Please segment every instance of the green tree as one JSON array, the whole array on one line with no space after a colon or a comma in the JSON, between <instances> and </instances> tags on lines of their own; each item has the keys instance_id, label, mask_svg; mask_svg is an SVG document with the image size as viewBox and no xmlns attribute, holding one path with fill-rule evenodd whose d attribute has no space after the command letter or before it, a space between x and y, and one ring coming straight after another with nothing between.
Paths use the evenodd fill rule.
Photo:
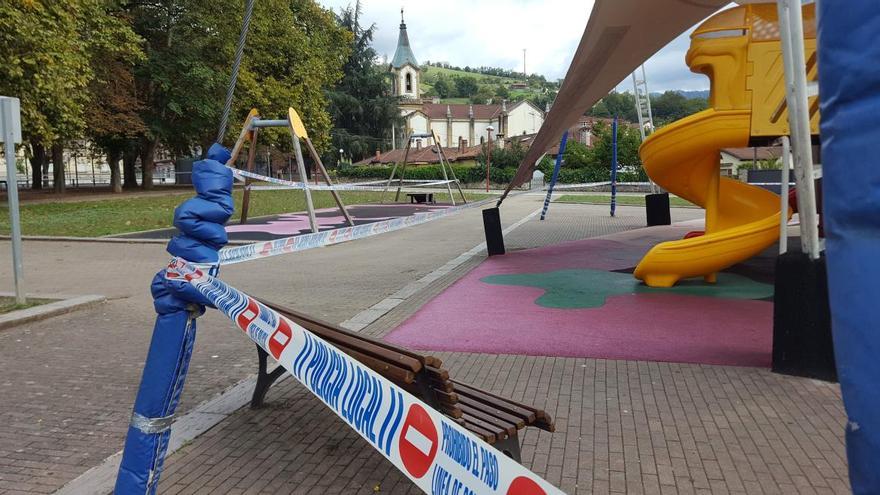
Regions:
<instances>
[{"instance_id":1,"label":"green tree","mask_svg":"<svg viewBox=\"0 0 880 495\"><path fill-rule=\"evenodd\" d=\"M489 101L492 100L495 95L494 89L487 85L479 85L478 89L476 93L472 95L471 100L472 103L485 104Z\"/></svg>"},{"instance_id":2,"label":"green tree","mask_svg":"<svg viewBox=\"0 0 880 495\"><path fill-rule=\"evenodd\" d=\"M667 91L662 94L657 96L653 96L651 100L653 116L655 120L655 125L659 126L670 123L707 108L708 104L707 100L702 98L688 99L679 92L671 91Z\"/></svg>"},{"instance_id":3,"label":"green tree","mask_svg":"<svg viewBox=\"0 0 880 495\"><path fill-rule=\"evenodd\" d=\"M231 0L163 0L133 4L131 11L137 32L146 39L147 58L135 71L141 99L146 104L142 116L148 130L140 137L139 152L142 163L144 187L151 187L153 154L159 142L174 153L188 154L196 144L205 150L215 138L243 13L242 2ZM341 67L349 52L350 34L337 26L333 14L310 0L262 0L256 3L240 73L227 139L238 135L236 117L245 115L251 107L258 108L262 115L275 118L285 115L288 107L297 108L319 150L329 144L330 117L326 110L327 100L324 91L339 80L342 74ZM261 133L261 141L278 144L290 142L277 132Z\"/></svg>"},{"instance_id":4,"label":"green tree","mask_svg":"<svg viewBox=\"0 0 880 495\"><path fill-rule=\"evenodd\" d=\"M131 149L136 146L136 139L147 130L140 114L144 109L143 103L138 98L134 74L134 64L143 60L142 41L132 30L130 17L118 8L113 8L108 12L114 21L100 29L92 29L90 56L90 63L94 76L89 85L90 103L86 110L86 135L105 152L111 175L111 188L113 192L121 192L119 162L123 155L131 157ZM134 174L134 160L127 160L129 185L137 186Z\"/></svg>"},{"instance_id":5,"label":"green tree","mask_svg":"<svg viewBox=\"0 0 880 495\"><path fill-rule=\"evenodd\" d=\"M0 77L0 93L18 97L21 101L23 137L29 145L34 189L41 189L47 148L51 149L55 189L62 193L64 188L63 145L65 141L79 136L85 125L85 108L89 100L88 87L93 77L90 61L90 51L95 43L92 37L103 38L106 30L116 31L119 25L108 13L109 2L97 0L73 0L66 2L14 0L0 4Z\"/></svg>"},{"instance_id":6,"label":"green tree","mask_svg":"<svg viewBox=\"0 0 880 495\"><path fill-rule=\"evenodd\" d=\"M575 141L569 141L564 154L566 168L583 169L588 180L593 181L607 180L610 176L613 146L613 139L612 126L598 120L591 131L594 137L592 141L592 148ZM625 125L618 125L618 164L621 169L637 173L639 180L647 180L647 176L642 167L638 152L641 137L638 129Z\"/></svg>"},{"instance_id":7,"label":"green tree","mask_svg":"<svg viewBox=\"0 0 880 495\"><path fill-rule=\"evenodd\" d=\"M511 168L516 169L520 164L526 154L527 150L519 141L513 141L503 148L498 148L493 142L493 148L491 154L491 166L495 168ZM479 155L477 156L476 161L485 168L487 153L487 146L484 144Z\"/></svg>"},{"instance_id":8,"label":"green tree","mask_svg":"<svg viewBox=\"0 0 880 495\"><path fill-rule=\"evenodd\" d=\"M469 98L473 97L479 90L479 85L476 78L472 76L455 77L455 84L457 91L457 97Z\"/></svg>"},{"instance_id":9,"label":"green tree","mask_svg":"<svg viewBox=\"0 0 880 495\"><path fill-rule=\"evenodd\" d=\"M496 96L502 99L509 99L510 97L510 92L507 86L503 84L499 84L496 88L495 93Z\"/></svg>"},{"instance_id":10,"label":"green tree","mask_svg":"<svg viewBox=\"0 0 880 495\"><path fill-rule=\"evenodd\" d=\"M351 52L344 66L342 79L328 94L330 103L329 110L333 121L332 140L333 146L329 153L325 153L325 161L332 164L339 159L335 149L343 149L356 161L372 154L374 150L388 149L393 126L402 124L396 99L388 93L389 83L385 69L377 63L377 54L371 45L376 25L365 28L360 24L361 4L358 0L354 5L341 10L337 17L338 25L351 34ZM439 79L434 88L442 98L444 89Z\"/></svg>"},{"instance_id":11,"label":"green tree","mask_svg":"<svg viewBox=\"0 0 880 495\"><path fill-rule=\"evenodd\" d=\"M628 121L633 122L639 120L635 108L635 99L632 93L626 92L622 93L612 92L607 95L590 110L587 115L599 117L612 118L615 116Z\"/></svg>"},{"instance_id":12,"label":"green tree","mask_svg":"<svg viewBox=\"0 0 880 495\"><path fill-rule=\"evenodd\" d=\"M438 97L443 98L449 98L453 93L456 89L453 84L446 75L441 73L438 76L433 85L435 91Z\"/></svg>"}]
</instances>

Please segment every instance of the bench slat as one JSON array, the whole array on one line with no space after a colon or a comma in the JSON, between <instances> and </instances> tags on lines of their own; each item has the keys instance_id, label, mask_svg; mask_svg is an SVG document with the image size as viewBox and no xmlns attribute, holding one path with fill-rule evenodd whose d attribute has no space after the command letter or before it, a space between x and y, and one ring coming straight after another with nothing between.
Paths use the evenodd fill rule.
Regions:
<instances>
[{"instance_id":1,"label":"bench slat","mask_svg":"<svg viewBox=\"0 0 880 495\"><path fill-rule=\"evenodd\" d=\"M468 406L473 409L478 410L495 417L507 424L514 425L517 429L521 429L528 425L529 421L525 418L515 415L491 405L476 401L465 395L461 395L459 397L461 406Z\"/></svg>"},{"instance_id":2,"label":"bench slat","mask_svg":"<svg viewBox=\"0 0 880 495\"><path fill-rule=\"evenodd\" d=\"M503 420L484 411L479 410L463 403L458 406L467 415L466 418L478 418L492 425L493 428L497 429L499 428L504 431L509 435L514 435L520 427L519 424ZM525 427L524 422L521 427Z\"/></svg>"}]
</instances>

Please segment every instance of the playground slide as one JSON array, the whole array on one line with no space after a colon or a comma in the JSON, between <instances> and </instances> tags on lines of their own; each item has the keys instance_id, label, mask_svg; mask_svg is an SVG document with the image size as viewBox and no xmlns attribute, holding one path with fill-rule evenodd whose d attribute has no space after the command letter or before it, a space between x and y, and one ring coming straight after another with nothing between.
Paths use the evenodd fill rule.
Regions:
<instances>
[{"instance_id":1,"label":"playground slide","mask_svg":"<svg viewBox=\"0 0 880 495\"><path fill-rule=\"evenodd\" d=\"M651 178L664 189L706 209L706 233L701 236L658 244L647 253L634 272L635 277L654 287L670 287L680 279L701 276L712 283L718 271L754 256L773 244L778 238L780 215L779 196L764 189L720 176L719 163L719 149L731 147L746 147L749 140L751 115L749 110L721 110L709 109L678 121L657 131L643 143L640 153L645 168Z\"/></svg>"}]
</instances>

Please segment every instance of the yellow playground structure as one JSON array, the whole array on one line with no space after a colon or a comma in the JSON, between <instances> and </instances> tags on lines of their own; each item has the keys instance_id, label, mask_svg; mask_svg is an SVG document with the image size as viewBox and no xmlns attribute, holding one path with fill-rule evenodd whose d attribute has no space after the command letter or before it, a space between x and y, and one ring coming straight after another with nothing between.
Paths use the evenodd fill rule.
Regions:
<instances>
[{"instance_id":1,"label":"yellow playground structure","mask_svg":"<svg viewBox=\"0 0 880 495\"><path fill-rule=\"evenodd\" d=\"M659 130L645 140L640 149L640 155L647 173L659 186L706 209L705 233L699 236L658 244L645 255L634 272L635 277L654 287L668 287L685 278L701 276L708 282L714 282L717 272L760 253L779 239L780 196L761 188L720 176L719 149L745 146L789 134L785 94L784 71L776 4L746 4L721 12L703 22L693 33L686 61L691 70L708 76L711 84L709 109L680 120ZM815 14L814 3L803 7L808 80L817 78ZM811 132L817 135L819 120L817 98L810 99Z\"/></svg>"}]
</instances>

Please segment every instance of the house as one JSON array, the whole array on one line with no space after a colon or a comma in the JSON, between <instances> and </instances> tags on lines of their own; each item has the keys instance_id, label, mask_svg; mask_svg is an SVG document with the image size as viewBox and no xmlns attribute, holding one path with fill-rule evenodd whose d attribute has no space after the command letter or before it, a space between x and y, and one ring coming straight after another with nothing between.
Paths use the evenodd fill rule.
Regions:
<instances>
[{"instance_id":1,"label":"house","mask_svg":"<svg viewBox=\"0 0 880 495\"><path fill-rule=\"evenodd\" d=\"M755 168L755 159L759 162L769 160L778 160L782 155L782 151L781 147L746 147L742 148L725 148L720 150L721 175L729 177L737 177L739 167Z\"/></svg>"},{"instance_id":2,"label":"house","mask_svg":"<svg viewBox=\"0 0 880 495\"><path fill-rule=\"evenodd\" d=\"M506 136L510 136L535 133L543 124L545 112L532 103L524 100L516 103L502 102L498 104L444 104L422 99L419 88L421 69L411 47L403 14L401 9L401 21L397 47L389 68L392 75L392 93L399 98L399 108L406 121L405 134L416 133L436 133L441 145L452 148L457 146L461 140L465 140L465 147L491 140L501 140Z\"/></svg>"}]
</instances>

